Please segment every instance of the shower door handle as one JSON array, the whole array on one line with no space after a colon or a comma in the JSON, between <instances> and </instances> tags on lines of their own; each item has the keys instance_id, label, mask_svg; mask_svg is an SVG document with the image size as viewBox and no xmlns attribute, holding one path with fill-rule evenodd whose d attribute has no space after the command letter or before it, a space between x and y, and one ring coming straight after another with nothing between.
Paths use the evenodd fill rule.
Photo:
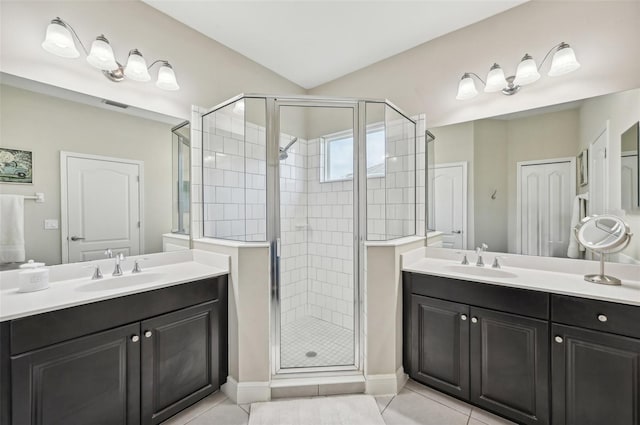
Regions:
<instances>
[{"instance_id":1,"label":"shower door handle","mask_svg":"<svg viewBox=\"0 0 640 425\"><path fill-rule=\"evenodd\" d=\"M276 255L279 259L281 256L281 240L282 239L278 238L276 240Z\"/></svg>"}]
</instances>

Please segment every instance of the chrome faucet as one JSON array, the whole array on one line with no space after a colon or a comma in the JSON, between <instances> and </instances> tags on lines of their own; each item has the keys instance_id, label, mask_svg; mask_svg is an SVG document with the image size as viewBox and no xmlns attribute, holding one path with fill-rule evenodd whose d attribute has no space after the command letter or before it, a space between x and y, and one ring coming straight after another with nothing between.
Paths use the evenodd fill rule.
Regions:
<instances>
[{"instance_id":1,"label":"chrome faucet","mask_svg":"<svg viewBox=\"0 0 640 425\"><path fill-rule=\"evenodd\" d=\"M485 265L483 261L482 254L484 252L488 249L488 245L482 242L481 246L476 248L477 258L476 266L480 267L484 267L484 265Z\"/></svg>"},{"instance_id":2,"label":"chrome faucet","mask_svg":"<svg viewBox=\"0 0 640 425\"><path fill-rule=\"evenodd\" d=\"M115 254L115 267L112 276L121 276L123 273L120 265L121 261L124 261L125 257L123 253L119 253Z\"/></svg>"}]
</instances>

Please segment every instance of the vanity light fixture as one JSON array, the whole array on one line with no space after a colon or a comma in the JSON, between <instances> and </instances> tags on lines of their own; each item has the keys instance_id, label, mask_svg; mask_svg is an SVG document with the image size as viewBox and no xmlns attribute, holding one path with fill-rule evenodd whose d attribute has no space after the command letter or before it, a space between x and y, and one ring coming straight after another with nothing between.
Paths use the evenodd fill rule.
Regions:
<instances>
[{"instance_id":1,"label":"vanity light fixture","mask_svg":"<svg viewBox=\"0 0 640 425\"><path fill-rule=\"evenodd\" d=\"M459 83L456 99L461 100L466 100L474 97L478 94L473 77L475 76L484 86L484 91L488 93L493 92L501 92L502 94L510 96L518 92L522 86L533 83L539 79L540 75L539 71L551 53L554 53L548 76L554 77L569 73L578 69L580 65L576 59L573 49L566 42L561 42L550 49L538 67L532 56L525 54L518 65L515 75L506 77L501 67L496 62L492 65L486 78L486 82L476 74L472 72L465 72L462 77Z\"/></svg>"},{"instance_id":2,"label":"vanity light fixture","mask_svg":"<svg viewBox=\"0 0 640 425\"><path fill-rule=\"evenodd\" d=\"M140 82L146 82L152 80L149 71L155 64L160 64L156 85L160 89L172 91L179 90L179 86L172 66L165 60L157 60L148 65L138 49L132 49L129 54L126 65L122 66L116 59L112 48L107 38L103 35L98 36L92 43L90 50L86 48L71 25L57 16L48 25L42 47L47 51L58 56L66 58L78 58L80 55L73 37L84 51L88 63L101 71L110 81L119 82L126 78Z\"/></svg>"}]
</instances>

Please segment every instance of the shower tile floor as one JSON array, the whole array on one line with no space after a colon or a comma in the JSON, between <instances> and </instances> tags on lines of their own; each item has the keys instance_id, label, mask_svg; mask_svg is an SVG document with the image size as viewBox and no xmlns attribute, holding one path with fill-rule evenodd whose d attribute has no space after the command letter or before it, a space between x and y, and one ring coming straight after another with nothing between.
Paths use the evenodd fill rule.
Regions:
<instances>
[{"instance_id":1,"label":"shower tile floor","mask_svg":"<svg viewBox=\"0 0 640 425\"><path fill-rule=\"evenodd\" d=\"M314 317L306 316L282 326L281 333L281 368L330 366L341 365L354 365L354 332L336 325ZM310 352L316 352L314 358L306 355Z\"/></svg>"}]
</instances>

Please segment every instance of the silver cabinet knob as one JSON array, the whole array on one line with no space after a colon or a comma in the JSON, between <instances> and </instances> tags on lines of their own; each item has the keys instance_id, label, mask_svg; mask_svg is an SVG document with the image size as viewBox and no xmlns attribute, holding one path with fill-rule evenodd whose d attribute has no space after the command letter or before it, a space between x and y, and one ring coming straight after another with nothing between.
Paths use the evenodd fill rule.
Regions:
<instances>
[{"instance_id":1,"label":"silver cabinet knob","mask_svg":"<svg viewBox=\"0 0 640 425\"><path fill-rule=\"evenodd\" d=\"M144 335L146 338L150 338L152 336L152 332L148 330L146 331L145 331Z\"/></svg>"},{"instance_id":2,"label":"silver cabinet knob","mask_svg":"<svg viewBox=\"0 0 640 425\"><path fill-rule=\"evenodd\" d=\"M598 316L597 317L600 322L607 322L608 319L606 315L602 314L598 314Z\"/></svg>"},{"instance_id":3,"label":"silver cabinet knob","mask_svg":"<svg viewBox=\"0 0 640 425\"><path fill-rule=\"evenodd\" d=\"M477 323L478 321L478 319L476 317L472 317L471 320L472 323Z\"/></svg>"},{"instance_id":4,"label":"silver cabinet knob","mask_svg":"<svg viewBox=\"0 0 640 425\"><path fill-rule=\"evenodd\" d=\"M465 321L467 320L467 316L464 314L463 314L460 316L461 320Z\"/></svg>"},{"instance_id":5,"label":"silver cabinet knob","mask_svg":"<svg viewBox=\"0 0 640 425\"><path fill-rule=\"evenodd\" d=\"M131 337L131 341L135 343L139 341L139 337L138 335L134 335L132 336Z\"/></svg>"},{"instance_id":6,"label":"silver cabinet knob","mask_svg":"<svg viewBox=\"0 0 640 425\"><path fill-rule=\"evenodd\" d=\"M560 343L564 342L563 341L563 338L560 336L555 336L555 339L554 337L555 342Z\"/></svg>"}]
</instances>

